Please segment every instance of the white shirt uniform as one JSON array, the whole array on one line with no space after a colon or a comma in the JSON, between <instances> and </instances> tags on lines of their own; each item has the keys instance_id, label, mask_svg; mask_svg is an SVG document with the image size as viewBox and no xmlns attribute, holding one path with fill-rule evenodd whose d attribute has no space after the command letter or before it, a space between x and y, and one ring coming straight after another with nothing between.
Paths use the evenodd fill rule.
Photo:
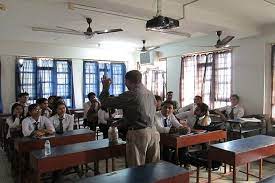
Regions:
<instances>
[{"instance_id":1,"label":"white shirt uniform","mask_svg":"<svg viewBox=\"0 0 275 183\"><path fill-rule=\"evenodd\" d=\"M35 125L36 121L31 117L29 117L25 118L22 122L22 132L24 136L30 136L35 129ZM54 126L52 124L49 119L43 116L40 116L37 122L38 122L38 129L45 129L50 130L54 132L55 132Z\"/></svg>"},{"instance_id":2,"label":"white shirt uniform","mask_svg":"<svg viewBox=\"0 0 275 183\"><path fill-rule=\"evenodd\" d=\"M49 108L47 108L44 112L43 116L47 117L48 118L52 117L51 116L52 110Z\"/></svg>"},{"instance_id":3,"label":"white shirt uniform","mask_svg":"<svg viewBox=\"0 0 275 183\"><path fill-rule=\"evenodd\" d=\"M181 126L182 126L172 113L170 116L166 117L163 116L161 112L162 111L157 111L159 112L156 112L154 119L156 127L160 134L161 133L169 133L171 127L173 127L177 128ZM165 127L164 121L165 121L166 118L167 127Z\"/></svg>"},{"instance_id":4,"label":"white shirt uniform","mask_svg":"<svg viewBox=\"0 0 275 183\"><path fill-rule=\"evenodd\" d=\"M197 106L197 104L196 103L192 103L190 104L179 109L178 109L177 113L180 113L190 111L194 112Z\"/></svg>"},{"instance_id":5,"label":"white shirt uniform","mask_svg":"<svg viewBox=\"0 0 275 183\"><path fill-rule=\"evenodd\" d=\"M20 118L15 118L14 122L12 117L8 117L10 118L7 118L6 122L8 125L9 126L6 138L10 138L10 129L12 128L16 128L20 126Z\"/></svg>"},{"instance_id":6,"label":"white shirt uniform","mask_svg":"<svg viewBox=\"0 0 275 183\"><path fill-rule=\"evenodd\" d=\"M73 130L74 122L74 117L71 115L65 113L63 117L62 123L63 127L63 131L66 132L64 131L69 131ZM50 121L51 121L56 131L60 130L59 129L60 122L59 120L60 116L59 118L58 114L55 115L51 117L50 116Z\"/></svg>"},{"instance_id":7,"label":"white shirt uniform","mask_svg":"<svg viewBox=\"0 0 275 183\"><path fill-rule=\"evenodd\" d=\"M194 111L186 111L188 112L183 112L176 115L177 118L181 120L187 120L187 123L190 128L194 128L193 127L196 121L196 117L193 112ZM201 122L204 118L205 117L209 118L207 120L207 125L210 125L211 121L211 118L208 116L204 116L200 118L198 122L198 124L201 124Z\"/></svg>"},{"instance_id":8,"label":"white shirt uniform","mask_svg":"<svg viewBox=\"0 0 275 183\"><path fill-rule=\"evenodd\" d=\"M87 119L87 114L92 104L89 100L88 102L87 102L83 104L84 112L84 117L82 118ZM96 110L100 109L99 108L99 106L97 102Z\"/></svg>"},{"instance_id":9,"label":"white shirt uniform","mask_svg":"<svg viewBox=\"0 0 275 183\"><path fill-rule=\"evenodd\" d=\"M101 109L99 109L98 112L98 123L101 124L107 124L107 120L109 120L110 119L109 112L107 112ZM112 117L116 116L115 115L115 114L116 113L112 114Z\"/></svg>"},{"instance_id":10,"label":"white shirt uniform","mask_svg":"<svg viewBox=\"0 0 275 183\"><path fill-rule=\"evenodd\" d=\"M233 106L235 107L230 106L226 106L222 108L217 109L220 111L225 111L228 118L230 114L233 107L233 111L234 119L236 119L240 118L244 116L244 108L238 104L239 105Z\"/></svg>"}]
</instances>

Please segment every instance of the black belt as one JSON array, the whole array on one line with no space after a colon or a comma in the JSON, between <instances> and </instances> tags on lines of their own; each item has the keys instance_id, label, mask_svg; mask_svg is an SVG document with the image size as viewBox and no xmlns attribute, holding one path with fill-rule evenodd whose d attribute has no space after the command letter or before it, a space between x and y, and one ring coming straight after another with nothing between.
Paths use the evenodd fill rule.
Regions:
<instances>
[{"instance_id":1,"label":"black belt","mask_svg":"<svg viewBox=\"0 0 275 183\"><path fill-rule=\"evenodd\" d=\"M128 130L138 130L148 128L146 127L141 126L137 126L135 127L128 127Z\"/></svg>"}]
</instances>

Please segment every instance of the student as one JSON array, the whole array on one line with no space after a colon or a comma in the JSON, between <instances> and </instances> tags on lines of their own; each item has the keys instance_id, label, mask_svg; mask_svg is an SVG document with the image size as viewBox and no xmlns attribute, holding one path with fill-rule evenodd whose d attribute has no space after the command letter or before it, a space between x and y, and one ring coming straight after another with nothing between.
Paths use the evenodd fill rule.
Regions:
<instances>
[{"instance_id":1,"label":"student","mask_svg":"<svg viewBox=\"0 0 275 183\"><path fill-rule=\"evenodd\" d=\"M196 129L204 129L204 127L209 126L211 122L211 119L208 114L209 114L208 109L208 105L207 105L204 103L199 103L201 104L197 104L197 106L194 112L194 113L196 120L193 128Z\"/></svg>"},{"instance_id":2,"label":"student","mask_svg":"<svg viewBox=\"0 0 275 183\"><path fill-rule=\"evenodd\" d=\"M60 96L55 96L52 102L52 109L51 107L52 111L51 117L52 116L54 115L57 114L57 104L60 102L62 102L66 104L66 103L62 97ZM66 105L66 113L69 114L70 114L70 111Z\"/></svg>"},{"instance_id":3,"label":"student","mask_svg":"<svg viewBox=\"0 0 275 183\"><path fill-rule=\"evenodd\" d=\"M74 124L74 117L72 115L68 114L66 114L66 106L64 102L59 101L56 105L56 108L57 114L56 114L50 118L50 120L52 123L54 127L56 132L62 132L69 131L73 130ZM61 128L62 126L62 130Z\"/></svg>"},{"instance_id":4,"label":"student","mask_svg":"<svg viewBox=\"0 0 275 183\"><path fill-rule=\"evenodd\" d=\"M22 123L22 132L24 136L28 136L39 135L39 134L41 131L41 129L46 129L51 133L55 132L55 130L52 124L49 119L43 116L41 116L41 110L38 104L30 104L28 108L28 117L23 120Z\"/></svg>"},{"instance_id":5,"label":"student","mask_svg":"<svg viewBox=\"0 0 275 183\"><path fill-rule=\"evenodd\" d=\"M194 112L196 107L198 106L196 105L203 103L202 101L202 97L197 95L197 96L194 97L194 103L192 103L186 106L179 109L178 112L179 113L183 112L190 111Z\"/></svg>"},{"instance_id":6,"label":"student","mask_svg":"<svg viewBox=\"0 0 275 183\"><path fill-rule=\"evenodd\" d=\"M21 104L24 108L24 115L26 116L28 112L28 105L29 107L28 101L29 97L29 93L25 92L21 93L19 93L17 97L18 97L18 99L16 103L17 103Z\"/></svg>"},{"instance_id":7,"label":"student","mask_svg":"<svg viewBox=\"0 0 275 183\"><path fill-rule=\"evenodd\" d=\"M95 130L97 121L98 120L97 117L98 110L100 109L101 105L99 101L97 100L96 95L95 93L91 92L88 95L88 97L89 101L83 104L84 108L84 126L88 126L91 128L89 129Z\"/></svg>"},{"instance_id":8,"label":"student","mask_svg":"<svg viewBox=\"0 0 275 183\"><path fill-rule=\"evenodd\" d=\"M231 106L228 106L214 110L215 113L221 116L221 117L225 122L228 119L236 119L240 118L244 116L244 108L239 104L239 100L240 100L239 96L235 94L232 94L230 98ZM225 114L222 113L224 112Z\"/></svg>"},{"instance_id":9,"label":"student","mask_svg":"<svg viewBox=\"0 0 275 183\"><path fill-rule=\"evenodd\" d=\"M169 101L165 101L162 105L161 111L156 112L155 117L155 122L156 127L160 134L161 133L179 133L183 135L188 133L191 131L189 127L186 125L183 126L183 125L179 123L179 122L175 117L173 113L174 111L173 106L173 102ZM175 152L174 150L169 148L170 147L164 147L162 152L163 156L163 160L172 162L176 163L175 160ZM180 150L179 148L179 153L180 157L185 153L187 152L187 148L181 148Z\"/></svg>"},{"instance_id":10,"label":"student","mask_svg":"<svg viewBox=\"0 0 275 183\"><path fill-rule=\"evenodd\" d=\"M162 98L160 96L156 95L155 94L156 104L156 111L160 111L161 110Z\"/></svg>"},{"instance_id":11,"label":"student","mask_svg":"<svg viewBox=\"0 0 275 183\"><path fill-rule=\"evenodd\" d=\"M186 133L190 132L189 131L189 128L186 126L184 126L181 124L179 122L176 118L173 113L174 111L173 106L173 102L169 101L165 101L162 105L161 111L156 112L155 117L155 122L156 127L160 134L161 133L175 133L181 129L186 129Z\"/></svg>"},{"instance_id":12,"label":"student","mask_svg":"<svg viewBox=\"0 0 275 183\"><path fill-rule=\"evenodd\" d=\"M101 132L103 132L103 139L108 138L108 126L109 128L108 122L111 118L115 116L115 110L111 110L110 108L110 112L106 109L108 108L101 107L98 112L98 121L99 127Z\"/></svg>"},{"instance_id":13,"label":"student","mask_svg":"<svg viewBox=\"0 0 275 183\"><path fill-rule=\"evenodd\" d=\"M55 98L58 96L50 96L48 99L48 106L52 111L54 107L54 104Z\"/></svg>"},{"instance_id":14,"label":"student","mask_svg":"<svg viewBox=\"0 0 275 183\"><path fill-rule=\"evenodd\" d=\"M11 115L8 119L7 117L6 123L7 123L9 127L6 138L7 138L7 139L11 137L10 131L13 127L14 128L20 129L21 127L22 120L24 119L24 108L21 104L17 103L13 104L13 105L11 109L12 117Z\"/></svg>"},{"instance_id":15,"label":"student","mask_svg":"<svg viewBox=\"0 0 275 183\"><path fill-rule=\"evenodd\" d=\"M194 128L196 123L201 125L203 126L207 126L211 123L211 119L208 114L209 114L208 107L205 103L200 103L202 104L198 104L194 112L190 111L180 113L175 115L176 117L177 118L181 120L186 120L189 127Z\"/></svg>"},{"instance_id":16,"label":"student","mask_svg":"<svg viewBox=\"0 0 275 183\"><path fill-rule=\"evenodd\" d=\"M169 91L168 93L167 91L166 97L166 101L172 101L173 103L174 110L177 110L179 106L177 101L173 100L173 91Z\"/></svg>"},{"instance_id":17,"label":"student","mask_svg":"<svg viewBox=\"0 0 275 183\"><path fill-rule=\"evenodd\" d=\"M41 109L41 115L46 117L49 118L51 116L52 112L52 111L48 106L48 100L45 98L41 98L37 99L36 103L38 104Z\"/></svg>"}]
</instances>

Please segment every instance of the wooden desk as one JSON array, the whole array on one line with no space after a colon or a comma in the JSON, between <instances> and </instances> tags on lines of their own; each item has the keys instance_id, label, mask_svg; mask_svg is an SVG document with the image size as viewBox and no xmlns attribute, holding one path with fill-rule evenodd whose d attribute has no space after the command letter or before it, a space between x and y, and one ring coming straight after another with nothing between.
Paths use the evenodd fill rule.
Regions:
<instances>
[{"instance_id":1,"label":"wooden desk","mask_svg":"<svg viewBox=\"0 0 275 183\"><path fill-rule=\"evenodd\" d=\"M233 166L233 182L236 183L236 167L242 165L247 164L247 169L245 173L247 174L247 181L249 174L248 170L249 168L249 163L260 159L259 170L259 180L262 176L262 159L271 156L275 154L275 137L268 136L264 135L258 135L251 137L230 141L218 144L210 145L208 153L208 159L209 167L211 167L211 161L213 160L220 161L229 165ZM208 169L208 182L211 183L211 169Z\"/></svg>"},{"instance_id":2,"label":"wooden desk","mask_svg":"<svg viewBox=\"0 0 275 183\"><path fill-rule=\"evenodd\" d=\"M259 131L260 135L262 131L262 126L260 126L263 121L255 122L250 121L246 121L239 119L231 119L226 121L228 124L229 122L230 128L230 132L235 132L239 133L242 138L242 136L243 134L256 131ZM243 129L243 125L248 123L253 124L257 124L257 126L254 126L248 129ZM238 129L234 129L234 125L238 126L240 128Z\"/></svg>"},{"instance_id":3,"label":"wooden desk","mask_svg":"<svg viewBox=\"0 0 275 183\"><path fill-rule=\"evenodd\" d=\"M44 149L44 144L46 139L36 139L29 137L25 137L21 138L16 138L14 142L15 146L16 154L16 158L18 161L18 172L19 180L17 181L22 181L24 177L22 176L24 172L24 170L27 164L25 157L28 157L28 153L34 150L43 149ZM83 142L91 141L95 140L95 132L88 129L79 129L77 130L69 131L62 134L57 134L56 133L54 137L47 138L50 140L51 146L52 147Z\"/></svg>"},{"instance_id":4,"label":"wooden desk","mask_svg":"<svg viewBox=\"0 0 275 183\"><path fill-rule=\"evenodd\" d=\"M185 170L185 169L168 162L162 161L161 161L157 163L145 164L147 165L132 168L128 168L126 169L97 176L78 181L78 183L189 183L189 171Z\"/></svg>"},{"instance_id":5,"label":"wooden desk","mask_svg":"<svg viewBox=\"0 0 275 183\"><path fill-rule=\"evenodd\" d=\"M66 169L66 168L98 161L121 156L125 156L126 150L126 142L119 140L119 143L116 145L110 145L108 139L102 139L102 140L87 142L80 143L62 146L52 148L52 152L51 155L47 156L44 155L44 150L40 150L32 151L30 155L30 164L34 171L35 182L40 182L40 176L42 173L51 172L57 170ZM98 171L98 163L95 163L95 170Z\"/></svg>"},{"instance_id":6,"label":"wooden desk","mask_svg":"<svg viewBox=\"0 0 275 183\"><path fill-rule=\"evenodd\" d=\"M216 130L218 131L214 131L196 134L180 135L182 136L171 134L160 134L160 144L165 146L175 148L176 150L176 159L178 162L178 149L184 147L186 147L203 143L208 143L212 141L225 140L227 139L227 132L222 130Z\"/></svg>"}]
</instances>

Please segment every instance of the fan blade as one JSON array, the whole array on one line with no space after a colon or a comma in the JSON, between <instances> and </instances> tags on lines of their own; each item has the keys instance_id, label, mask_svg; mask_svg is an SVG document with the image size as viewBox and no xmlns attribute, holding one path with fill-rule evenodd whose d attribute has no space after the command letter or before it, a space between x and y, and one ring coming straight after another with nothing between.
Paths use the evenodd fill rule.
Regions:
<instances>
[{"instance_id":1,"label":"fan blade","mask_svg":"<svg viewBox=\"0 0 275 183\"><path fill-rule=\"evenodd\" d=\"M166 34L171 34L185 37L190 38L191 36L191 34L186 32L181 32L172 30L158 29L160 30L156 29L158 30L150 30L148 31L158 32Z\"/></svg>"},{"instance_id":2,"label":"fan blade","mask_svg":"<svg viewBox=\"0 0 275 183\"><path fill-rule=\"evenodd\" d=\"M97 31L94 31L94 33L99 34L103 34L117 32L123 31L123 29L119 29L121 28L117 29L109 29Z\"/></svg>"},{"instance_id":3,"label":"fan blade","mask_svg":"<svg viewBox=\"0 0 275 183\"><path fill-rule=\"evenodd\" d=\"M151 47L147 48L147 51L150 51L160 48L159 46L153 46L155 47Z\"/></svg>"},{"instance_id":4,"label":"fan blade","mask_svg":"<svg viewBox=\"0 0 275 183\"><path fill-rule=\"evenodd\" d=\"M229 36L225 37L222 41L221 39L220 45L224 46L228 44L233 38L234 40L234 36Z\"/></svg>"},{"instance_id":5,"label":"fan blade","mask_svg":"<svg viewBox=\"0 0 275 183\"><path fill-rule=\"evenodd\" d=\"M64 27L58 26L56 26L57 28L62 29L68 31L77 32L81 32L73 29L72 29Z\"/></svg>"},{"instance_id":6,"label":"fan blade","mask_svg":"<svg viewBox=\"0 0 275 183\"><path fill-rule=\"evenodd\" d=\"M68 31L60 29L43 28L41 28L43 27L32 27L32 31L48 32L55 33L67 34L76 35L85 35L81 32L75 31L69 31L68 29Z\"/></svg>"}]
</instances>

